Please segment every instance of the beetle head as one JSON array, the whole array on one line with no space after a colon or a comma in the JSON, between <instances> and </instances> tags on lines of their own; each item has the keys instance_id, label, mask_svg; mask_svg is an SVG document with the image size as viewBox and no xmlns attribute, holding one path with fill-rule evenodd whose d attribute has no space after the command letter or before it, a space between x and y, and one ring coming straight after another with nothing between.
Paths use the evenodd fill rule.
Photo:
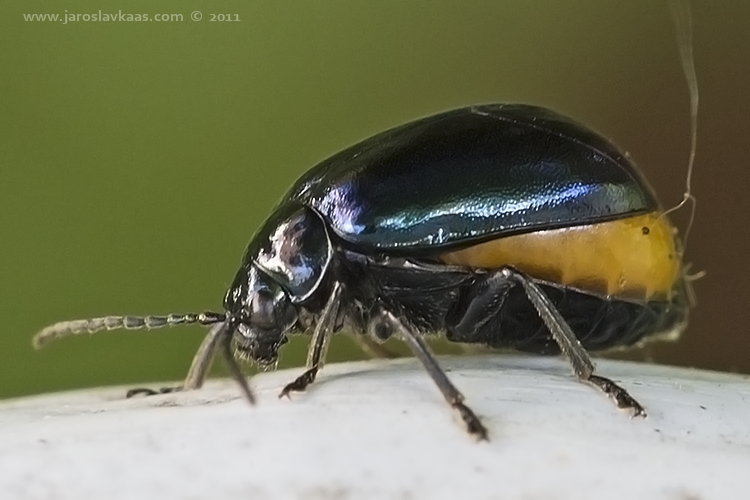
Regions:
<instances>
[{"instance_id":1,"label":"beetle head","mask_svg":"<svg viewBox=\"0 0 750 500\"><path fill-rule=\"evenodd\" d=\"M224 304L228 318L232 317L238 326L234 335L239 356L269 365L277 360L279 347L286 342L286 335L296 324L298 316L297 306L307 302L317 296L327 275L333 252L325 222L318 213L307 207L293 203L283 204L269 217L250 242L237 275L225 298Z\"/></svg>"},{"instance_id":2,"label":"beetle head","mask_svg":"<svg viewBox=\"0 0 750 500\"><path fill-rule=\"evenodd\" d=\"M278 282L254 265L241 267L225 297L224 304L228 317L233 317L238 325L234 334L238 356L266 365L274 363L278 358L278 350L287 340L286 335L297 321L297 312L289 297Z\"/></svg>"}]
</instances>

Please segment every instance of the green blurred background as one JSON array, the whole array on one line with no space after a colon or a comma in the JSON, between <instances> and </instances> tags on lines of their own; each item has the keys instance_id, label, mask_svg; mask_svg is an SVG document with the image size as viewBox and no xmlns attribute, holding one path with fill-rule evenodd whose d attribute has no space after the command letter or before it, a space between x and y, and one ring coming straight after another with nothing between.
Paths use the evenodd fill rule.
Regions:
<instances>
[{"instance_id":1,"label":"green blurred background","mask_svg":"<svg viewBox=\"0 0 750 500\"><path fill-rule=\"evenodd\" d=\"M404 2L400 1L130 2L120 4L72 0L65 2L4 2L0 10L0 165L0 397L103 384L130 384L182 378L201 338L202 328L104 335L66 340L34 353L29 340L36 330L58 320L113 314L216 310L250 236L294 179L318 161L356 141L391 126L448 108L487 101L523 101L552 107L592 126L632 153L667 206L676 203L682 194L688 148L688 98L666 1L472 1ZM750 129L750 2L696 2L694 9L696 62L702 95L695 187L699 207L687 258L708 275L696 284L699 303L683 340L628 355L668 363L750 373L748 256L750 252L747 145ZM62 13L69 12L182 13L183 22L26 22L23 13ZM304 363L305 341L300 338L283 351L282 367ZM335 360L363 357L347 338L336 339L330 357ZM210 15L224 13L240 22L211 22ZM193 10L203 13L201 22L189 19Z\"/></svg>"}]
</instances>

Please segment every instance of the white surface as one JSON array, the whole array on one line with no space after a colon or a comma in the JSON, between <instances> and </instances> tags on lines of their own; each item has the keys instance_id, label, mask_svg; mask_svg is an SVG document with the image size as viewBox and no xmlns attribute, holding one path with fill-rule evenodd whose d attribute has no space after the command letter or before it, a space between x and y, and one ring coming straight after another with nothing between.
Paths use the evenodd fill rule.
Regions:
<instances>
[{"instance_id":1,"label":"white surface","mask_svg":"<svg viewBox=\"0 0 750 500\"><path fill-rule=\"evenodd\" d=\"M249 407L231 381L214 381L201 391L125 400L123 388L54 394L0 403L0 499L184 499L188 498L243 499L473 499L747 499L750 491L750 379L746 377L635 364L599 361L599 373L621 382L650 411L647 420L630 419L593 388L574 381L564 360L507 356L473 357L441 359L441 363L491 431L491 443L476 443L468 436L415 360L359 362L327 366L312 389L290 401L276 399L281 387L301 373L301 369L262 374L252 381L260 395L257 408Z\"/></svg>"}]
</instances>

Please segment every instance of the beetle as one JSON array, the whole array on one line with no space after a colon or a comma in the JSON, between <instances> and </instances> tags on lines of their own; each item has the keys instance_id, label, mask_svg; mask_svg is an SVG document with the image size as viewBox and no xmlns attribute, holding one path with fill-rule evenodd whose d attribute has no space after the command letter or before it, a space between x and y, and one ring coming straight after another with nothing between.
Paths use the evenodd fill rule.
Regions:
<instances>
[{"instance_id":1,"label":"beetle","mask_svg":"<svg viewBox=\"0 0 750 500\"><path fill-rule=\"evenodd\" d=\"M678 335L685 327L690 306L678 235L634 162L607 139L555 111L524 104L483 104L455 109L400 125L356 144L315 165L294 184L253 237L223 301L223 312L137 317L109 317L63 322L44 328L33 340L38 347L57 337L120 328L148 328L195 323L212 326L196 354L183 385L161 391L200 389L214 354L220 352L250 403L256 400L235 358L271 365L290 334L312 333L306 372L284 387L281 396L303 390L317 378L332 334L344 330L379 342L396 335L405 341L474 437L486 440L489 433L431 354L424 337L444 333L451 342L513 348L537 354L565 354L578 378L598 388L635 416L646 416L645 409L618 384L596 373L587 352L634 344L663 335ZM128 393L156 393L148 388Z\"/></svg>"}]
</instances>

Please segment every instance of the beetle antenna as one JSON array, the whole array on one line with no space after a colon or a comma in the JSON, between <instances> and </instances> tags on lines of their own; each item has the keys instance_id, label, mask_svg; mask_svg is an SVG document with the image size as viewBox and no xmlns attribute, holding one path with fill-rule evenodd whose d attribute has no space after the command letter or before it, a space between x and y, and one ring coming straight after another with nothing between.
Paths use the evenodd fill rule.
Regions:
<instances>
[{"instance_id":1,"label":"beetle antenna","mask_svg":"<svg viewBox=\"0 0 750 500\"><path fill-rule=\"evenodd\" d=\"M697 201L692 192L692 176L697 144L697 122L699 94L693 54L692 25L692 17L689 0L669 0L670 7L675 25L678 45L684 73L687 81L690 98L691 144L686 181L686 188L680 203L666 211L662 215L666 215L679 209L689 201L691 202L691 211L689 220L683 240L683 252L686 248L689 234L693 224L696 209Z\"/></svg>"},{"instance_id":2,"label":"beetle antenna","mask_svg":"<svg viewBox=\"0 0 750 500\"><path fill-rule=\"evenodd\" d=\"M130 330L145 329L155 329L170 326L194 324L209 325L225 321L225 313L204 312L202 313L172 314L161 316L152 315L148 316L113 316L60 322L46 327L37 333L33 338L32 343L35 348L39 349L54 340L69 336L83 334L92 334L104 330L108 331L120 329Z\"/></svg>"}]
</instances>

